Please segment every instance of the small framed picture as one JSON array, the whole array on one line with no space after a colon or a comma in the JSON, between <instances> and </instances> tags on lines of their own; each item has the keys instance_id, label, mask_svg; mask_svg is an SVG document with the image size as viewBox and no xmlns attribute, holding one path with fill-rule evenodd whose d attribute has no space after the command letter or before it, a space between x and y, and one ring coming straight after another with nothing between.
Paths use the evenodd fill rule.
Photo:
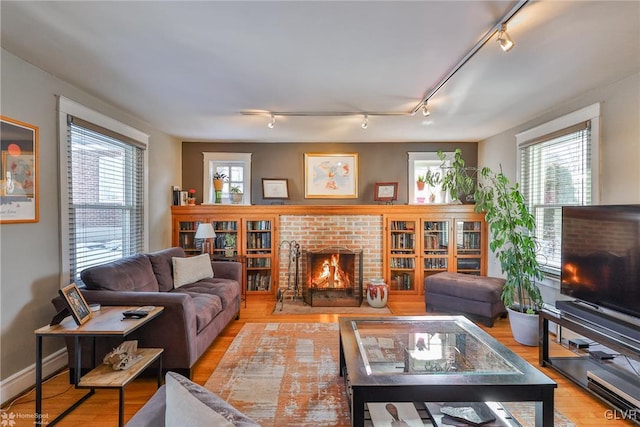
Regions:
<instances>
[{"instance_id":1,"label":"small framed picture","mask_svg":"<svg viewBox=\"0 0 640 427\"><path fill-rule=\"evenodd\" d=\"M382 201L386 202L393 201L397 200L397 196L398 182L376 182L374 192L374 201Z\"/></svg>"},{"instance_id":2,"label":"small framed picture","mask_svg":"<svg viewBox=\"0 0 640 427\"><path fill-rule=\"evenodd\" d=\"M269 179L263 178L262 181L263 199L289 199L288 184L288 179Z\"/></svg>"},{"instance_id":3,"label":"small framed picture","mask_svg":"<svg viewBox=\"0 0 640 427\"><path fill-rule=\"evenodd\" d=\"M87 303L76 284L71 284L59 290L60 295L64 298L73 318L78 325L82 325L91 318L92 314Z\"/></svg>"}]
</instances>

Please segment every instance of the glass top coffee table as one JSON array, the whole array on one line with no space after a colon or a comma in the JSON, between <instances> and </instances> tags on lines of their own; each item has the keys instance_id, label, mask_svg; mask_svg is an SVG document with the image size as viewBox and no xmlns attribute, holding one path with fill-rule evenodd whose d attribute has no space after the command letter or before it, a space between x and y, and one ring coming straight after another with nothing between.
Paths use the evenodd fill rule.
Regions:
<instances>
[{"instance_id":1,"label":"glass top coffee table","mask_svg":"<svg viewBox=\"0 0 640 427\"><path fill-rule=\"evenodd\" d=\"M536 426L553 426L554 400L554 390L557 384L463 316L404 316L400 317L370 317L340 318L340 373L345 379L353 426L364 426L365 403L370 402L436 402L535 401Z\"/></svg>"}]
</instances>

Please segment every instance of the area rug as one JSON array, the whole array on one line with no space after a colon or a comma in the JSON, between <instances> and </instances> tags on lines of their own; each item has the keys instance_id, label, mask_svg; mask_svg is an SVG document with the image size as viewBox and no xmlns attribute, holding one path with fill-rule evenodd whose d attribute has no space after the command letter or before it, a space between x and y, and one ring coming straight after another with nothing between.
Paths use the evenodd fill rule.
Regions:
<instances>
[{"instance_id":1,"label":"area rug","mask_svg":"<svg viewBox=\"0 0 640 427\"><path fill-rule=\"evenodd\" d=\"M339 332L337 323L246 323L237 335L213 373L205 384L206 388L214 392L265 427L295 426L300 427L351 426L343 379L339 375ZM534 426L534 405L527 403L509 404L509 409L524 426ZM574 426L568 419L556 410L555 415L555 426Z\"/></svg>"},{"instance_id":2,"label":"area rug","mask_svg":"<svg viewBox=\"0 0 640 427\"><path fill-rule=\"evenodd\" d=\"M284 304L276 303L272 314L277 315L286 314L284 315L307 314L352 314L377 315L392 314L391 310L387 307L379 308L370 307L366 301L362 303L360 307L317 307L306 304L298 298L297 300L285 300Z\"/></svg>"}]
</instances>

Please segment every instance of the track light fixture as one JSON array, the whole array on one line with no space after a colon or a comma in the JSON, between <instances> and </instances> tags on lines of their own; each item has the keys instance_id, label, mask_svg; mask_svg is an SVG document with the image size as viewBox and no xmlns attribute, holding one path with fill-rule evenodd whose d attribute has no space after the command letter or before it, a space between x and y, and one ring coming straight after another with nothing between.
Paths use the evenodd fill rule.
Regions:
<instances>
[{"instance_id":1,"label":"track light fixture","mask_svg":"<svg viewBox=\"0 0 640 427\"><path fill-rule=\"evenodd\" d=\"M501 26L501 30L498 32L498 36L497 41L499 44L503 51L507 52L511 50L515 44L513 40L510 37L507 32L507 24L503 23Z\"/></svg>"},{"instance_id":2,"label":"track light fixture","mask_svg":"<svg viewBox=\"0 0 640 427\"><path fill-rule=\"evenodd\" d=\"M431 114L426 103L424 103L422 107L422 113L425 118Z\"/></svg>"},{"instance_id":3,"label":"track light fixture","mask_svg":"<svg viewBox=\"0 0 640 427\"><path fill-rule=\"evenodd\" d=\"M275 125L275 115L273 114L270 115L270 120L268 124L268 128L273 129Z\"/></svg>"},{"instance_id":4,"label":"track light fixture","mask_svg":"<svg viewBox=\"0 0 640 427\"><path fill-rule=\"evenodd\" d=\"M367 129L368 125L368 115L365 114L363 118L362 124L361 125L362 129Z\"/></svg>"}]
</instances>

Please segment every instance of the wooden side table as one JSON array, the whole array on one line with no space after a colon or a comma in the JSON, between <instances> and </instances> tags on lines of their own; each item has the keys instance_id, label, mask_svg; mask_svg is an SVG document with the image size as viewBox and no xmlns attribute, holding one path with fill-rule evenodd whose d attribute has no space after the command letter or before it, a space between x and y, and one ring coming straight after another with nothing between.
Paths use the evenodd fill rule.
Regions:
<instances>
[{"instance_id":1,"label":"wooden side table","mask_svg":"<svg viewBox=\"0 0 640 427\"><path fill-rule=\"evenodd\" d=\"M35 424L51 426L55 424L95 393L95 388L119 388L119 426L124 426L124 387L138 377L141 372L158 360L158 388L162 383L162 348L138 348L138 354L143 356L126 370L116 371L106 365L99 365L83 377L81 374L81 365L82 355L81 338L88 337L94 339L102 337L125 337L162 313L165 307L156 307L145 317L138 319L131 319L123 320L122 312L137 308L134 306L104 306L98 311L93 313L92 318L82 325L78 326L70 316L66 318L58 325L48 325L36 330L36 381ZM75 346L75 388L90 388L88 393L83 396L61 414L51 421L42 419L42 343L43 337L73 337ZM95 353L93 357L95 367Z\"/></svg>"},{"instance_id":2,"label":"wooden side table","mask_svg":"<svg viewBox=\"0 0 640 427\"><path fill-rule=\"evenodd\" d=\"M244 302L244 308L248 307L247 306L247 299L246 295L247 289L247 275L246 271L247 265L247 259L246 255L236 255L229 257L223 255L217 254L211 254L211 261L218 261L239 262L242 267L242 283L240 284L241 288L241 302Z\"/></svg>"}]
</instances>

